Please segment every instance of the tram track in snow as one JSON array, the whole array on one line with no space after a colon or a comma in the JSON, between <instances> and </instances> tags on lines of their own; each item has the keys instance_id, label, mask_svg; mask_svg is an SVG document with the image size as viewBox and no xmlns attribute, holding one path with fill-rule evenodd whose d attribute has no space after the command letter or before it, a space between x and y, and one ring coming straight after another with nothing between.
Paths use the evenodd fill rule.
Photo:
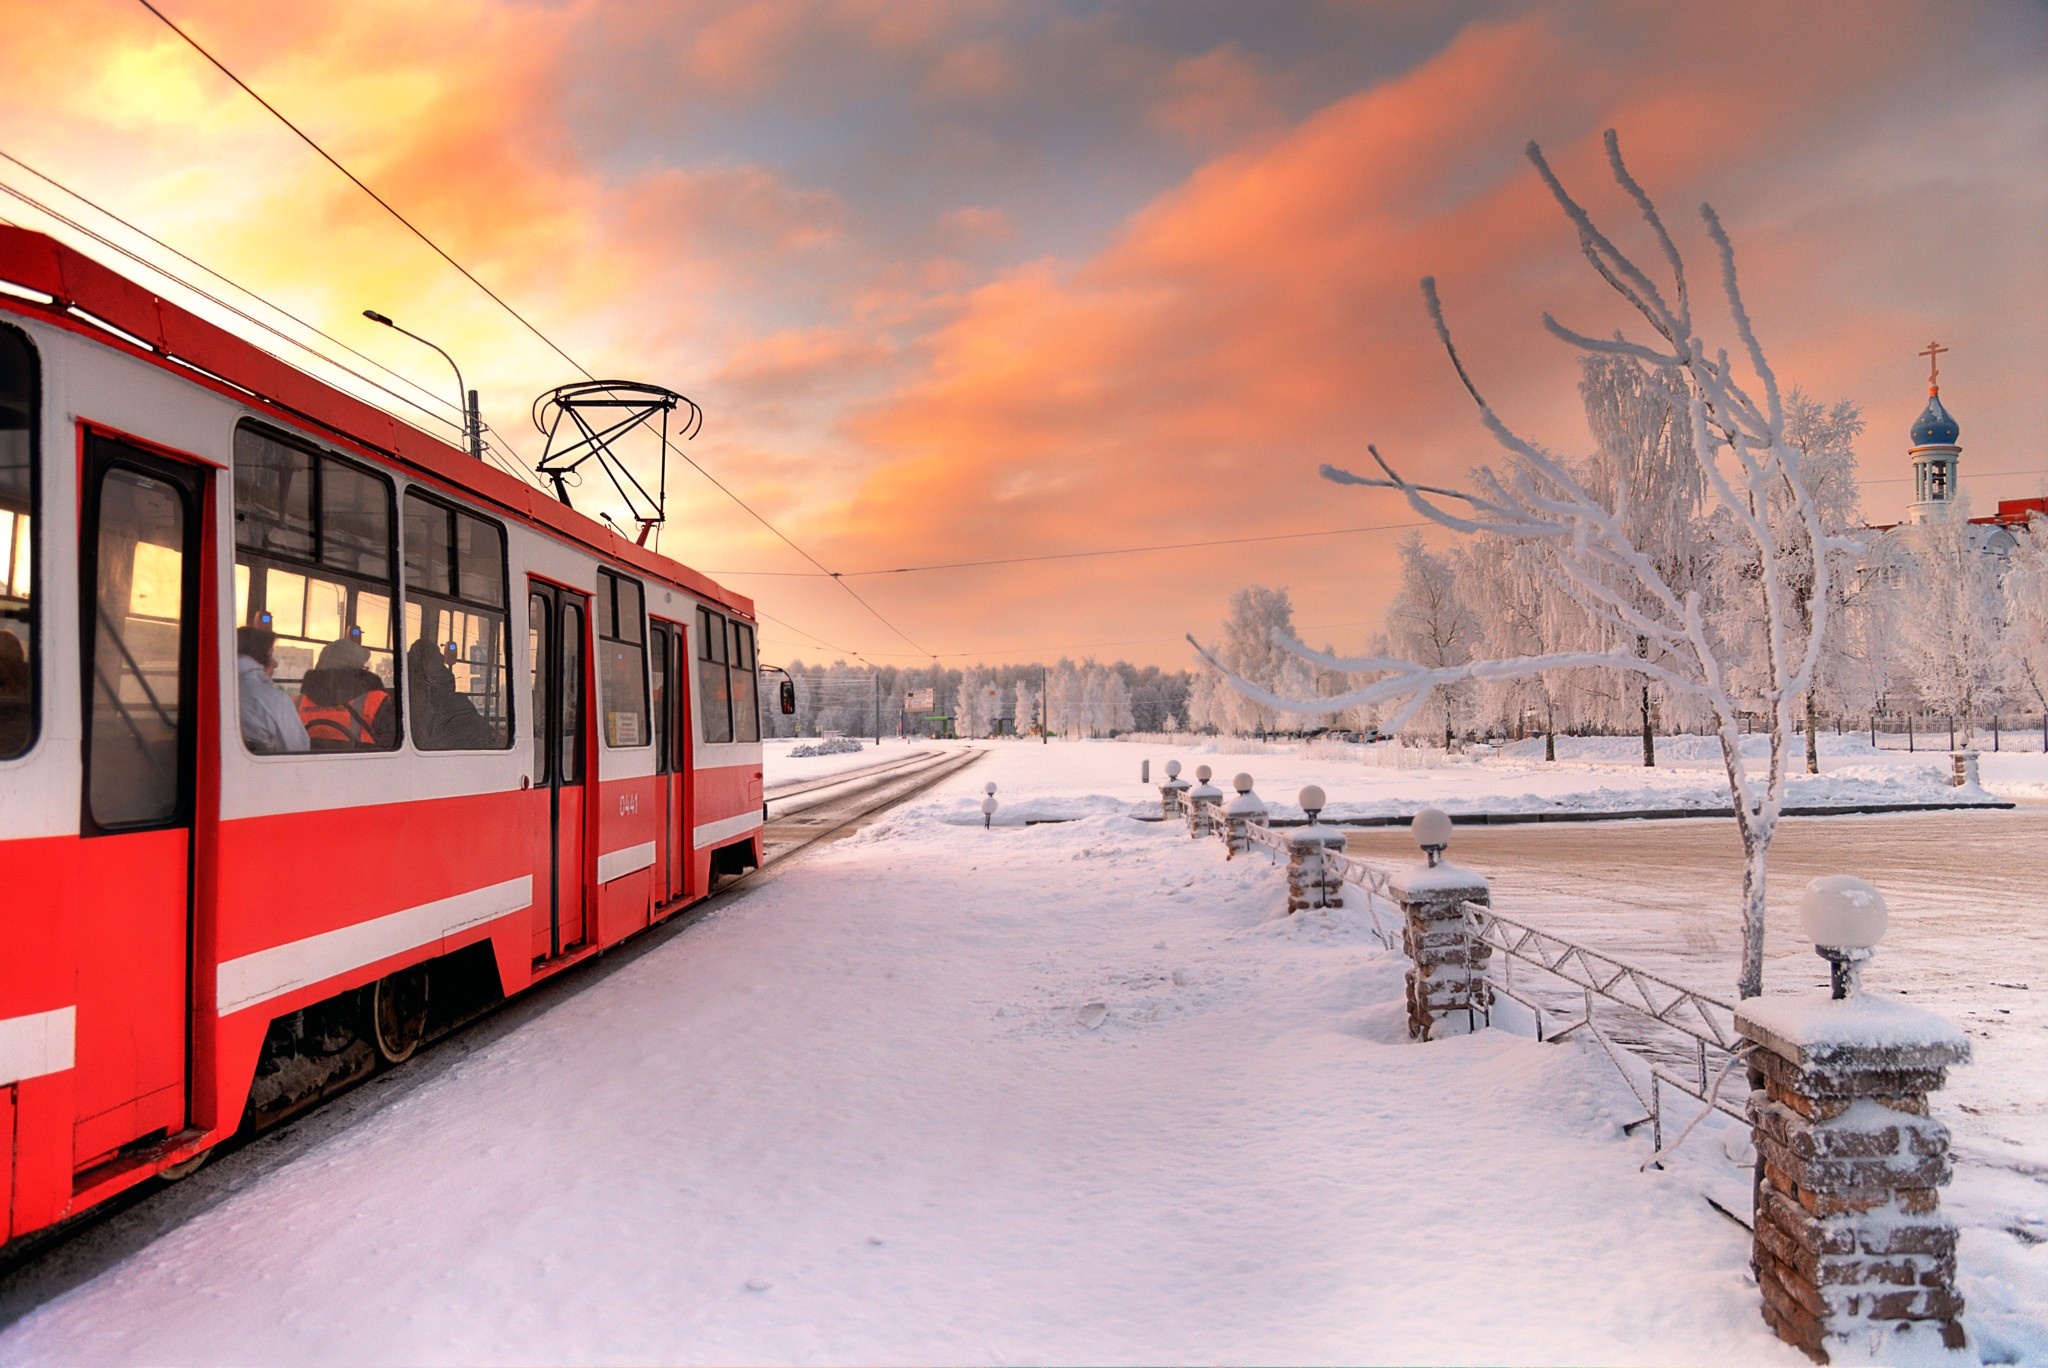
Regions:
<instances>
[{"instance_id":1,"label":"tram track in snow","mask_svg":"<svg viewBox=\"0 0 2048 1368\"><path fill-rule=\"evenodd\" d=\"M916 796L981 759L985 750L919 751L916 764L901 761L820 779L799 792L846 789L779 818L771 815L763 830L763 866L719 883L700 901L597 957L576 964L429 1038L411 1060L376 1072L265 1130L224 1140L201 1169L181 1180L151 1179L74 1219L50 1228L0 1257L0 1329L107 1271L183 1224L447 1074L484 1048L572 998L593 988L773 877L802 852L854 833L869 819Z\"/></svg>"}]
</instances>

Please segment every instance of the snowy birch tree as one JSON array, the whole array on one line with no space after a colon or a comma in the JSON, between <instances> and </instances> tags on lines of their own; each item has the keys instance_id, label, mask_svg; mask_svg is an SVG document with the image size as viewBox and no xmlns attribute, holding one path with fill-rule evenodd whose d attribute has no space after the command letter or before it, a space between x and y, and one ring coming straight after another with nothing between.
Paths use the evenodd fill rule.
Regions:
<instances>
[{"instance_id":1,"label":"snowy birch tree","mask_svg":"<svg viewBox=\"0 0 2048 1368\"><path fill-rule=\"evenodd\" d=\"M2048 516L2033 514L2008 563L2004 583L2007 658L2013 692L2030 699L2043 713L2043 749L2048 752Z\"/></svg>"},{"instance_id":2,"label":"snowy birch tree","mask_svg":"<svg viewBox=\"0 0 2048 1368\"><path fill-rule=\"evenodd\" d=\"M1015 687L1015 715L1014 728L1017 736L1027 735L1038 720L1039 691L1028 682L1020 679Z\"/></svg>"},{"instance_id":3,"label":"snowy birch tree","mask_svg":"<svg viewBox=\"0 0 2048 1368\"><path fill-rule=\"evenodd\" d=\"M1410 534L1399 546L1401 585L1386 611L1386 627L1392 650L1427 668L1439 670L1470 662L1480 634L1479 623L1455 579L1449 558L1430 553L1418 534ZM1457 710L1466 686L1453 682L1434 686L1431 691L1441 711L1444 746L1448 750L1454 742Z\"/></svg>"},{"instance_id":4,"label":"snowy birch tree","mask_svg":"<svg viewBox=\"0 0 2048 1368\"><path fill-rule=\"evenodd\" d=\"M1423 280L1424 302L1438 338L1505 463L1473 470L1471 491L1420 485L1406 478L1370 443L1367 448L1381 474L1365 477L1325 465L1323 475L1338 483L1399 490L1420 514L1459 532L1548 544L1556 586L1580 606L1609 646L1433 666L1405 658L1336 660L1285 636L1285 648L1332 669L1384 672L1378 680L1336 698L1286 699L1238 676L1234 687L1268 707L1313 714L1358 703L1393 702L1396 727L1412 719L1439 685L1526 676L1560 668L1585 668L1653 682L1696 702L1713 718L1745 854L1741 918L1744 944L1737 988L1743 998L1760 994L1769 851L1783 811L1796 709L1812 681L1833 600L1831 541L1807 485L1801 454L1787 439L1785 403L1740 291L1733 247L1712 208L1700 206L1746 373L1696 330L1686 264L1659 211L1628 170L1612 130L1605 142L1611 175L1642 216L1668 278L1656 281L1599 228L1531 142L1527 155L1575 231L1582 254L1611 289L1649 325L1653 341L1591 336L1543 316L1547 330L1585 355L1625 357L1682 379L1692 454L1714 510L1754 557L1759 573L1749 604L1758 631L1726 640L1710 626L1703 592L1670 584L1649 548L1632 539L1625 511L1597 498L1563 461L1506 423L1486 400L1455 348L1433 279ZM1742 756L1742 706L1729 674L1752 639L1763 653L1755 668L1770 746L1762 775L1752 773ZM1802 555L1812 564L1812 612L1803 614L1796 600ZM1782 489L1794 516L1781 520L1768 514L1772 495Z\"/></svg>"},{"instance_id":5,"label":"snowy birch tree","mask_svg":"<svg viewBox=\"0 0 2048 1368\"><path fill-rule=\"evenodd\" d=\"M1701 462L1694 450L1685 384L1674 366L1647 366L1634 356L1599 353L1582 358L1581 398L1597 444L1585 470L1586 493L1612 511L1623 537L1649 561L1655 581L1682 599L1701 586L1708 565L1707 544L1701 524L1706 482ZM1646 674L1633 681L1644 767L1655 766L1655 729L1652 705L1652 678ZM1611 578L1613 591L1627 597L1636 613L1655 612L1655 593L1647 580L1626 575ZM1647 660L1658 646L1651 637L1639 635L1629 644Z\"/></svg>"},{"instance_id":6,"label":"snowy birch tree","mask_svg":"<svg viewBox=\"0 0 2048 1368\"><path fill-rule=\"evenodd\" d=\"M1968 518L1968 495L1959 495L1944 512L1914 527L1910 561L1902 584L1901 645L1920 697L1925 703L1948 712L1956 721L1965 748L1973 735L1978 704L1999 682L2003 672L2000 651L2002 605L1999 592L1997 559L1978 550Z\"/></svg>"},{"instance_id":7,"label":"snowy birch tree","mask_svg":"<svg viewBox=\"0 0 2048 1368\"><path fill-rule=\"evenodd\" d=\"M1795 388L1785 399L1786 441L1799 453L1808 496L1832 547L1830 583L1832 596L1812 683L1803 697L1806 771L1818 774L1818 702L1823 695L1839 706L1856 674L1847 601L1857 590L1857 566L1868 549L1851 536L1861 525L1854 442L1865 426L1856 404L1846 400L1823 406ZM1755 635L1759 622L1745 607L1762 572L1741 538L1721 535L1716 573L1723 577L1724 591L1717 626L1730 636ZM1810 548L1797 536L1786 536L1786 581L1803 630L1810 629L1817 583ZM1769 518L1780 527L1800 516L1784 487L1776 487L1768 503ZM1736 684L1746 690L1760 690L1762 681L1753 668L1736 669ZM1746 662L1764 659L1761 641L1745 641L1738 655ZM1865 587L1873 596L1882 589L1875 580Z\"/></svg>"}]
</instances>

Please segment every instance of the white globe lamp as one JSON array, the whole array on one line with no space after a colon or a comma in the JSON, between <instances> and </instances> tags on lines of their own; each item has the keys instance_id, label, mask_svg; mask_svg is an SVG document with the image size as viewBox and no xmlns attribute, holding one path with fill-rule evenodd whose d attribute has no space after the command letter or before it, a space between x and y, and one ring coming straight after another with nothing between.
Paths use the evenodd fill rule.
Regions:
<instances>
[{"instance_id":1,"label":"white globe lamp","mask_svg":"<svg viewBox=\"0 0 2048 1368\"><path fill-rule=\"evenodd\" d=\"M1417 813L1411 823L1411 832L1418 845L1425 853L1429 866L1438 866L1442 854L1449 844L1452 832L1451 819L1440 809L1426 808Z\"/></svg>"},{"instance_id":2,"label":"white globe lamp","mask_svg":"<svg viewBox=\"0 0 2048 1368\"><path fill-rule=\"evenodd\" d=\"M1832 997L1845 1000L1860 990L1860 967L1870 960L1888 925L1888 911L1882 894L1871 884L1854 876L1836 875L1810 880L1801 897L1798 910L1802 930L1815 943L1816 953L1830 962Z\"/></svg>"}]
</instances>

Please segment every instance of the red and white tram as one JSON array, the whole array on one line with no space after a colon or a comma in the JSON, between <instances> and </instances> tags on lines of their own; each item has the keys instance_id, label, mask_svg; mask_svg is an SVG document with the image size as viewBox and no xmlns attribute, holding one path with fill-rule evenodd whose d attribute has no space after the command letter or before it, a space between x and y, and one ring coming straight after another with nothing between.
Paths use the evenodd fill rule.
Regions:
<instances>
[{"instance_id":1,"label":"red and white tram","mask_svg":"<svg viewBox=\"0 0 2048 1368\"><path fill-rule=\"evenodd\" d=\"M426 1031L587 958L703 897L715 877L758 865L763 811L752 602L278 360L43 235L0 226L0 1246L58 1222L156 1174L180 1171L244 1124L283 1114L416 1047Z\"/></svg>"}]
</instances>

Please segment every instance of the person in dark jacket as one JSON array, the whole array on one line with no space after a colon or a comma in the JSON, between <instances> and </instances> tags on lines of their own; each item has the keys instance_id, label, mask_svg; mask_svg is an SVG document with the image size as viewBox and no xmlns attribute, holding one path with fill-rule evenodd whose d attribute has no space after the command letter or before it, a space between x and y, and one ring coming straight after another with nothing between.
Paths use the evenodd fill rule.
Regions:
<instances>
[{"instance_id":1,"label":"person in dark jacket","mask_svg":"<svg viewBox=\"0 0 2048 1368\"><path fill-rule=\"evenodd\" d=\"M415 745L424 750L488 749L501 745L493 730L469 700L457 691L453 673L439 646L423 637L412 644L407 653L408 688L411 701Z\"/></svg>"},{"instance_id":2,"label":"person in dark jacket","mask_svg":"<svg viewBox=\"0 0 2048 1368\"><path fill-rule=\"evenodd\" d=\"M302 679L298 710L314 751L381 750L394 748L397 740L397 705L381 679L367 668L370 652L350 635L326 645L314 667Z\"/></svg>"}]
</instances>

